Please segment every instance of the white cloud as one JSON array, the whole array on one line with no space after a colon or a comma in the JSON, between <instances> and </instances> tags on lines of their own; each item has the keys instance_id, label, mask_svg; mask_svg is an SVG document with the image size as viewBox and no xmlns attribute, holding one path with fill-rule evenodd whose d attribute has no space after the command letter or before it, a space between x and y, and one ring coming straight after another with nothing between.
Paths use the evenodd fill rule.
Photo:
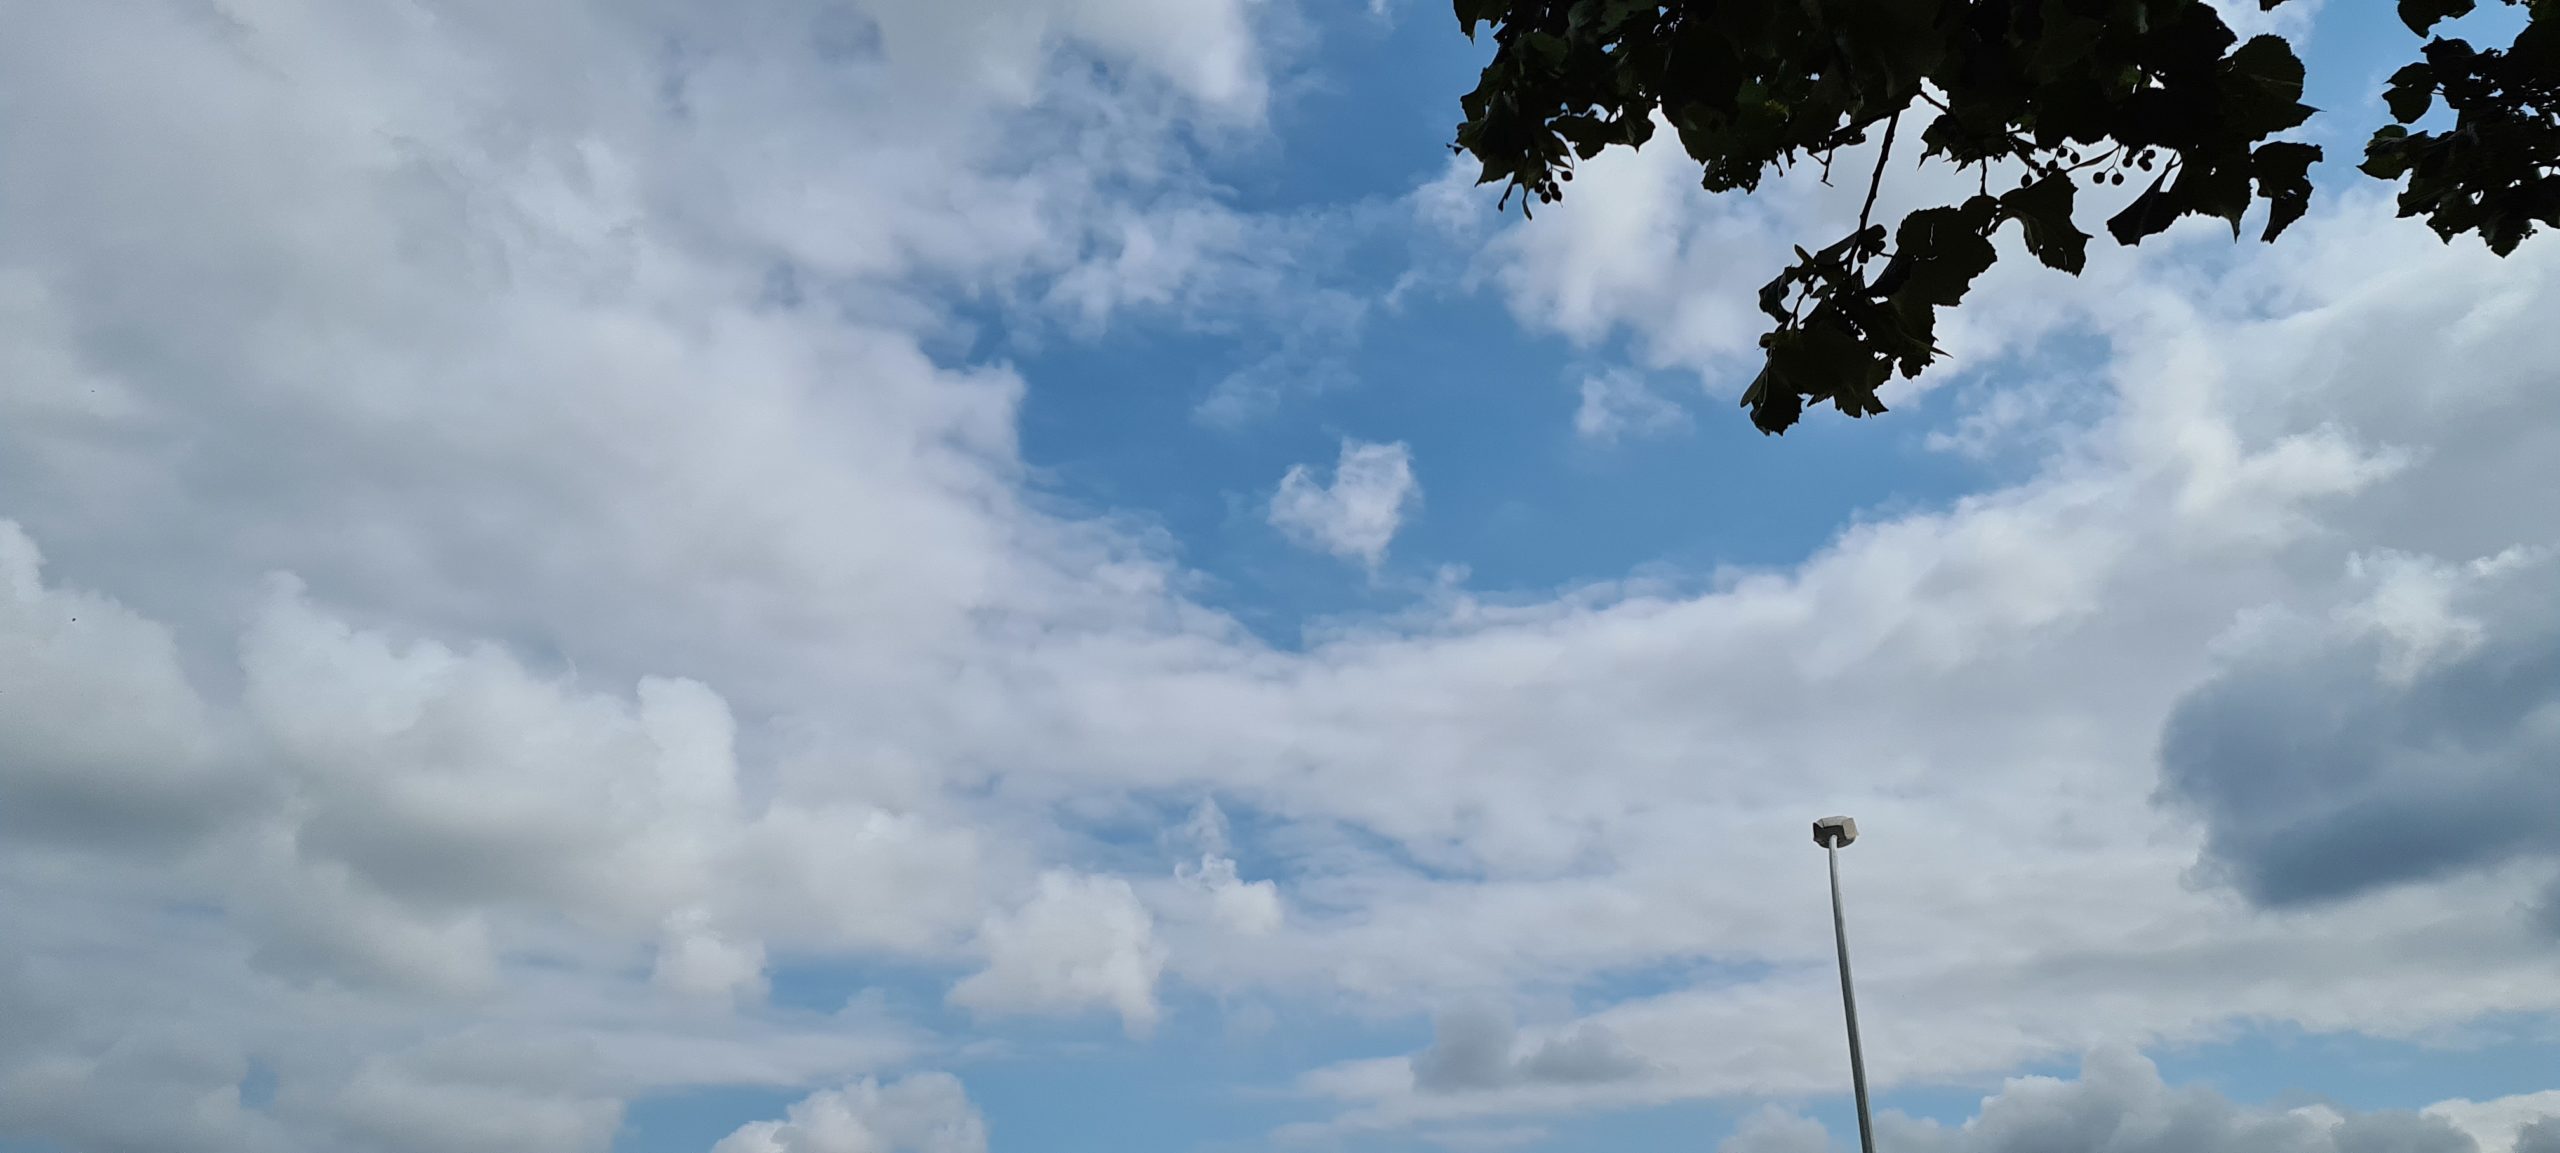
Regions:
<instances>
[{"instance_id":1,"label":"white cloud","mask_svg":"<svg viewBox=\"0 0 2560 1153\"><path fill-rule=\"evenodd\" d=\"M1742 1117L1733 1133L1718 1144L1719 1153L1833 1153L1833 1144L1825 1127L1819 1122L1773 1105L1765 1105Z\"/></svg>"},{"instance_id":2,"label":"white cloud","mask_svg":"<svg viewBox=\"0 0 2560 1153\"><path fill-rule=\"evenodd\" d=\"M721 849L722 827L738 823L733 721L724 702L700 683L644 679L630 704L570 691L531 674L502 651L456 652L432 643L401 647L316 612L293 591L284 591L244 642L245 704L296 774L308 811L295 838L302 853L342 866L374 891L426 906L470 906L520 899L614 913L619 903L644 911L688 903Z\"/></svg>"},{"instance_id":3,"label":"white cloud","mask_svg":"<svg viewBox=\"0 0 2560 1153\"><path fill-rule=\"evenodd\" d=\"M1309 1074L1347 1122L1499 1136L1451 1119L1830 1087L1837 1078L1825 928L1805 817L1843 808L1869 821L1851 877L1879 1084L1980 1077L2103 1041L2209 1037L2238 1020L2401 1035L2556 1009L2542 931L2516 915L2549 871L2527 856L2281 915L2182 882L2208 831L2150 806L2162 721L2268 618L2380 630L2416 679L2495 647L2516 611L2467 561L2560 541L2560 506L2526 501L2560 449L2549 246L2500 262L2390 222L2382 197L2343 200L2218 281L2195 275L2177 238L2024 288L1987 283L1948 338L1971 365L2068 322L2108 343L2104 410L2017 485L1851 526L1813 558L1675 594L1634 584L1445 605L1281 652L1179 595L1184 577L1143 544L1027 507L1013 371L939 362L955 293L1088 323L1180 303L1256 234L1218 216L1173 140L1252 112L1261 84L1243 4L907 5L829 32L829 5L686 16L655 6L235 6L229 24L171 6L53 5L0 47L0 127L0 502L0 684L0 1126L75 1148L599 1148L625 1099L680 1084L842 1085L733 1141L904 1140L863 1074L913 1064L931 1042L860 1001L813 1023L756 997L773 958L925 966L986 1017L1108 1009L1144 1032L1173 980L1300 1012L1407 1012L1442 998L1567 990L1597 975L1711 959L1707 976L1485 1046L1500 1092L1417 1092L1414 1057L1392 1051ZM1495 242L1488 266L1528 321L1589 342L1632 333L1646 363L1707 371L1748 352L1756 252L1804 229L1692 203L1676 152L1658 147ZM1347 442L1328 482L1294 469L1270 512L1318 549L1377 564L1415 491L1403 447ZM1166 860L1097 845L1089 819L1213 792L1257 819ZM2388 547L2411 559L2349 592L2337 574ZM252 1065L272 1070L273 1103L240 1101ZM971 1142L955 1085L934 1114ZM886 105L918 77L948 98Z\"/></svg>"},{"instance_id":4,"label":"white cloud","mask_svg":"<svg viewBox=\"0 0 2560 1153\"><path fill-rule=\"evenodd\" d=\"M1493 1153L1497 1151L1532 1146L1547 1140L1551 1135L1549 1130L1536 1126L1509 1126L1496 1128L1458 1128L1428 1131L1418 1134L1425 1142L1458 1153Z\"/></svg>"},{"instance_id":5,"label":"white cloud","mask_svg":"<svg viewBox=\"0 0 2560 1153\"><path fill-rule=\"evenodd\" d=\"M1074 315L1154 303L1219 246L1176 243L1080 297L1045 301L1037 283L1108 258L1110 229L1176 237L1207 203L1167 141L1195 116L1232 128L1256 116L1264 83L1244 4L776 5L752 13L598 4L376 11L277 4L30 11L0 56L0 105L48 111L0 118L0 195L26 211L0 237L0 493L0 770L1 985L20 975L69 1018L27 1013L0 1055L0 1127L80 1148L590 1147L610 1137L622 1098L676 1084L841 1079L907 1056L912 1031L862 1014L813 1027L757 1002L765 950L959 962L986 903L1035 871L941 790L953 763L898 731L942 731L959 695L914 675L979 606L1099 600L1083 581L1144 570L1097 533L1023 516L1013 501L1012 374L939 367L920 351L944 291L984 291ZM497 1085L357 1062L473 1025L613 1044L560 1051L554 1077ZM279 1083L271 1106L236 1100L252 1046ZM163 1059L146 1028L160 1022L207 1056ZM777 268L803 304L759 298ZM273 570L296 572L315 594L271 591ZM33 539L61 558L39 576Z\"/></svg>"},{"instance_id":6,"label":"white cloud","mask_svg":"<svg viewBox=\"0 0 2560 1153\"><path fill-rule=\"evenodd\" d=\"M2528 1126L2560 1124L2560 1088L2486 1100L2452 1099L2431 1104L2420 1112L2445 1120L2474 1139L2482 1153L2534 1153L2522 1147L2518 1137Z\"/></svg>"},{"instance_id":7,"label":"white cloud","mask_svg":"<svg viewBox=\"0 0 2560 1153\"><path fill-rule=\"evenodd\" d=\"M98 1053L36 1052L0 1072L0 1114L10 1117L14 1126L56 1133L79 1149L253 1152L277 1147L285 1135L271 1119L242 1107L236 1088L247 1067L239 1052L221 1039L148 1026L131 1030Z\"/></svg>"},{"instance_id":8,"label":"white cloud","mask_svg":"<svg viewBox=\"0 0 2560 1153\"><path fill-rule=\"evenodd\" d=\"M1575 416L1575 431L1584 439L1611 444L1623 437L1654 435L1684 426L1690 421L1686 410L1673 401L1652 390L1641 376L1621 368L1586 377L1580 387L1580 403Z\"/></svg>"},{"instance_id":9,"label":"white cloud","mask_svg":"<svg viewBox=\"0 0 2560 1153\"><path fill-rule=\"evenodd\" d=\"M2337 610L2342 624L2385 640L2388 646L2380 672L2386 681L2405 687L2438 662L2468 655L2483 641L2482 621L2456 612L2452 602L2470 581L2531 560L2525 554L2515 551L2457 567L2426 558L2388 552L2350 556L2347 569L2352 580L2371 581L2370 595Z\"/></svg>"},{"instance_id":10,"label":"white cloud","mask_svg":"<svg viewBox=\"0 0 2560 1153\"><path fill-rule=\"evenodd\" d=\"M2286 906L2334 899L2385 886L2560 857L2560 837L2515 815L2560 807L2549 765L2560 752L2560 698L2547 671L2560 665L2560 623L2549 607L2553 568L2549 555L2511 550L2462 565L2389 553L2350 556L2343 604L2321 616L2267 614L2227 645L2216 675L2179 701L2162 739L2163 790L2200 816L2208 833L2208 870L2265 904Z\"/></svg>"},{"instance_id":11,"label":"white cloud","mask_svg":"<svg viewBox=\"0 0 2560 1153\"><path fill-rule=\"evenodd\" d=\"M736 939L709 927L707 910L695 909L671 915L657 950L651 977L659 985L685 995L712 998L757 998L766 994L765 951L760 941Z\"/></svg>"},{"instance_id":12,"label":"white cloud","mask_svg":"<svg viewBox=\"0 0 2560 1153\"><path fill-rule=\"evenodd\" d=\"M1177 868L1177 879L1208 897L1213 919L1228 930L1248 936L1261 936L1279 929L1285 917L1276 885L1271 880L1242 881L1235 860L1212 853L1203 855L1196 865L1184 865Z\"/></svg>"},{"instance_id":13,"label":"white cloud","mask_svg":"<svg viewBox=\"0 0 2560 1153\"><path fill-rule=\"evenodd\" d=\"M584 1054L509 1051L479 1046L430 1056L427 1061L369 1060L328 1105L342 1130L359 1146L411 1153L594 1151L608 1148L621 1117L620 1103L612 1099L561 1094L558 1072L541 1068L543 1059ZM454 1058L466 1054L498 1066L470 1068Z\"/></svg>"},{"instance_id":14,"label":"white cloud","mask_svg":"<svg viewBox=\"0 0 2560 1153\"><path fill-rule=\"evenodd\" d=\"M1948 427L1932 429L1922 440L1927 448L1983 462L2013 455L2031 459L2071 450L2111 400L2105 382L2088 373L2069 373L2039 367L2014 374L2025 380L1983 380L1955 389L1959 414Z\"/></svg>"},{"instance_id":15,"label":"white cloud","mask_svg":"<svg viewBox=\"0 0 2560 1153\"><path fill-rule=\"evenodd\" d=\"M987 956L987 967L952 987L951 1002L987 1013L1076 1013L1097 1005L1116 1010L1132 1036L1150 1032L1161 1015L1154 988L1166 956L1154 939L1154 920L1126 880L1053 871L1041 874L1035 892L1017 909L990 917L980 931L978 944Z\"/></svg>"},{"instance_id":16,"label":"white cloud","mask_svg":"<svg viewBox=\"0 0 2560 1153\"><path fill-rule=\"evenodd\" d=\"M2103 1048L2088 1055L2077 1081L2038 1077L2012 1079L1981 1104L1978 1114L1953 1128L1887 1111L1876 1117L1877 1145L1926 1153L2014 1153L2065 1148L2117 1153L2210 1153L2275 1150L2290 1153L2476 1153L2472 1138L2440 1118L2402 1111L2346 1115L2252 1109L2235 1104L2201 1086L2172 1087L2164 1083L2151 1062L2127 1048ZM1821 1124L1781 1114L1764 1114L1747 1122L1720 1147L1721 1153L1819 1153L1832 1147Z\"/></svg>"},{"instance_id":17,"label":"white cloud","mask_svg":"<svg viewBox=\"0 0 2560 1153\"><path fill-rule=\"evenodd\" d=\"M885 1085L869 1078L843 1089L817 1092L791 1106L784 1120L755 1122L744 1126L714 1146L712 1153L987 1153L987 1126L957 1079L946 1073L931 1072L912 1075Z\"/></svg>"},{"instance_id":18,"label":"white cloud","mask_svg":"<svg viewBox=\"0 0 2560 1153\"><path fill-rule=\"evenodd\" d=\"M1291 466L1269 504L1268 521L1301 544L1347 559L1355 559L1375 568L1382 560L1408 509L1421 498L1409 451L1405 443L1364 443L1346 437L1330 481L1321 481L1308 465Z\"/></svg>"},{"instance_id":19,"label":"white cloud","mask_svg":"<svg viewBox=\"0 0 2560 1153\"><path fill-rule=\"evenodd\" d=\"M1788 1026L1831 1004L1818 868L1801 855L1807 814L1845 809L1892 833L1889 865L1872 833L1850 883L1863 940L1889 940L1892 961L1861 990L1879 1080L1974 1077L2115 1038L2204 1038L2237 1017L2394 1036L2471 1019L2524 990L2548 939L2523 915L2545 872L2531 861L2275 919L2184 879L2205 844L2196 825L2149 806L2161 723L2180 694L2211 671L2208 648L2268 605L2306 597L2318 612L2357 540L2428 538L2433 556L2477 556L2560 536L2546 512L2429 521L2466 491L2493 492L2543 442L2548 399L2516 391L2542 336L2511 329L2517 348L2462 354L2476 388L2455 389L2419 349L2361 364L2361 333L2395 325L2395 341L2440 340L2501 275L2543 278L2548 254L2505 266L2395 230L2379 197L2358 199L2317 225L2309 252L2322 261L2344 250L2409 277L2385 292L2335 266L2258 272L2262 279L2184 304L2174 244L2094 316L2115 348L2115 410L2026 483L1936 512L1860 525L1802 567L1735 576L1713 594L1466 611L1440 639L1378 638L1334 646L1307 685L1324 703L1274 701L1269 740L1373 759L1315 786L1272 768L1295 805L1315 794L1466 884L1294 884L1307 907L1353 891L1381 930L1310 920L1343 984L1376 991L1569 981L1613 956L1659 956L1711 936L1720 962L1776 966L1768 978L1716 979L1593 1014L1660 1073L1569 1093L1531 1086L1498 1097L1412 1096L1402 1057L1346 1062L1308 1078L1309 1088L1352 1104L1344 1124L1406 1125L1459 1116L1711 1095L1818 1092L1837 1072L1828 1041ZM2365 961L2304 966L2302 957L2365 940ZM2042 720L1997 720L2030 699L2071 702ZM2401 453L2444 432L2464 438L2461 454ZM2422 416L2378 400L2409 386L2427 393ZM2434 313L2396 320L2385 300L2436 301ZM2550 1012L2550 999L2528 993L2513 1012ZM2522 404L2505 430L2476 418ZM1370 733L1421 724L1391 745Z\"/></svg>"},{"instance_id":20,"label":"white cloud","mask_svg":"<svg viewBox=\"0 0 2560 1153\"><path fill-rule=\"evenodd\" d=\"M17 835L76 842L118 841L140 848L184 841L242 801L252 783L224 770L217 760L211 720L180 667L169 630L103 597L44 584L39 549L14 522L0 520L0 648L10 655L0 663L0 761L11 767L0 779L0 825Z\"/></svg>"},{"instance_id":21,"label":"white cloud","mask_svg":"<svg viewBox=\"0 0 2560 1153\"><path fill-rule=\"evenodd\" d=\"M1186 925L1209 927L1212 937L1190 941L1191 953L1213 955L1238 939L1262 938L1281 930L1288 914L1276 883L1268 879L1245 881L1231 852L1231 828L1227 816L1214 799L1202 799L1185 821L1164 838L1173 846L1197 857L1176 862L1173 871L1174 888L1149 899L1149 904L1173 923L1169 927L1178 935ZM1219 963L1211 959L1192 967L1190 976L1214 982Z\"/></svg>"}]
</instances>

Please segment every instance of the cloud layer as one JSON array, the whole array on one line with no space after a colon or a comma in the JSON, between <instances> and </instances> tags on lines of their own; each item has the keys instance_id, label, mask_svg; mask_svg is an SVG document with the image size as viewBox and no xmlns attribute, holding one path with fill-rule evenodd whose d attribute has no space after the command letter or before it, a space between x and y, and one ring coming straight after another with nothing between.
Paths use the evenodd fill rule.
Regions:
<instances>
[{"instance_id":1,"label":"cloud layer","mask_svg":"<svg viewBox=\"0 0 2560 1153\"><path fill-rule=\"evenodd\" d=\"M2163 738L2164 788L2201 812L2208 826L2211 862L2253 898L2275 906L2333 899L2385 885L2560 854L2560 829L2527 815L2560 810L2560 614L2550 595L2556 577L2548 556L2511 552L2459 566L2395 553L2359 558L2350 575L2358 596L2322 617L2262 621L2217 675L2178 704Z\"/></svg>"},{"instance_id":2,"label":"cloud layer","mask_svg":"<svg viewBox=\"0 0 2560 1153\"><path fill-rule=\"evenodd\" d=\"M1998 1093L1984 1099L1977 1115L1953 1128L1888 1112L1876 1118L1878 1145L1931 1153L2027 1153L2060 1148L2102 1153L2232 1153L2278 1150L2288 1153L2477 1153L2482 1143L2444 1118L2424 1113L2380 1112L2346 1115L2324 1108L2273 1110L2241 1106L2204 1087L2169 1087L2148 1060L2129 1050L2109 1047L2089 1054L2076 1081L2036 1078L2011 1079ZM1821 1153L1835 1146L1819 1123L1772 1111L1750 1120L1720 1146L1721 1153ZM2523 1141L2507 1136L2518 1150L2541 1135L2537 1128Z\"/></svg>"},{"instance_id":3,"label":"cloud layer","mask_svg":"<svg viewBox=\"0 0 2560 1153\"><path fill-rule=\"evenodd\" d=\"M25 5L0 62L0 707L0 1132L82 1150L602 1150L633 1100L689 1085L764 1085L810 1096L722 1149L979 1152L986 1125L945 1068L1032 1017L1144 1037L1199 1005L1280 1007L1292 1019L1417 1019L1436 1006L1581 1005L1528 1017L1453 1008L1426 1049L1315 1055L1295 1087L1323 1126L1515 1137L1495 1116L1830 1089L1837 1077L1826 923L1805 817L1849 810L1867 827L1850 870L1879 1083L1960 1082L2098 1044L2205 1038L2244 1020L2399 1037L2557 1010L2546 930L2519 911L2551 882L2548 832L2498 813L2550 802L2550 562L2560 508L2530 501L2560 435L2550 246L2500 262L2395 224L2373 196L2324 207L2280 253L2215 272L2185 232L2050 291L1985 285L1964 355L1983 366L2065 327L2105 349L2090 412L1980 424L1987 459L2034 433L2015 480L1940 506L1855 519L1801 564L1546 592L1442 587L1398 617L1345 622L1284 650L1202 604L1162 543L1039 501L1016 431L1030 379L977 347L973 323L1088 337L1239 283L1284 296L1251 253L1273 224L1232 210L1196 164L1200 138L1257 131L1274 90L1257 5L1150 1L763 5L747 15L630 4L347 6ZM1676 195L1660 151L1593 163L1569 204L1463 251L1529 324L1592 342L1634 331L1647 364L1706 372L1735 349L1756 211L1814 214L1822 200L1707 210ZM2012 1088L1995 1121L1909 1143L2021 1147L2111 1116L2127 1149L2245 1131L2321 1152L2466 1153L2419 1121L2286 1121L2166 1090L2131 1058L2107 1057L2071 1089ZM1307 546L1381 572L1420 491L1406 442L1344 441L1333 465L1291 469L1265 512ZM783 975L821 969L877 986L821 1009L775 1002ZM1655 418L1609 383L1594 426L1632 436Z\"/></svg>"}]
</instances>

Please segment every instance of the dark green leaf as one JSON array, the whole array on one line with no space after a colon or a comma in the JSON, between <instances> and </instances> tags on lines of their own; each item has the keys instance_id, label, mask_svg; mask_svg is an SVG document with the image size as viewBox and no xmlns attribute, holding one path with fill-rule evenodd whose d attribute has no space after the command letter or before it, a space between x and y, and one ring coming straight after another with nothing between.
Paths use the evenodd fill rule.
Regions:
<instances>
[{"instance_id":1,"label":"dark green leaf","mask_svg":"<svg viewBox=\"0 0 2560 1153\"><path fill-rule=\"evenodd\" d=\"M1560 68L1564 61L1567 50L1567 42L1560 37L1544 31L1532 31L1521 37L1519 43L1533 61L1542 69L1553 70Z\"/></svg>"},{"instance_id":2,"label":"dark green leaf","mask_svg":"<svg viewBox=\"0 0 2560 1153\"><path fill-rule=\"evenodd\" d=\"M2435 99L2435 81L2433 71L2426 62L2412 62L2390 76L2383 100L2393 118L2403 124L2414 123L2426 114Z\"/></svg>"},{"instance_id":3,"label":"dark green leaf","mask_svg":"<svg viewBox=\"0 0 2560 1153\"><path fill-rule=\"evenodd\" d=\"M1769 282L1760 290L1758 301L1760 309L1774 320L1783 323L1791 317L1785 304L1792 285L1797 278L1798 268L1791 267Z\"/></svg>"},{"instance_id":4,"label":"dark green leaf","mask_svg":"<svg viewBox=\"0 0 2560 1153\"><path fill-rule=\"evenodd\" d=\"M2475 6L2474 0L2399 0L2397 13L2413 34L2426 36L2436 23L2443 19L2460 17L2472 11Z\"/></svg>"},{"instance_id":5,"label":"dark green leaf","mask_svg":"<svg viewBox=\"0 0 2560 1153\"><path fill-rule=\"evenodd\" d=\"M2179 215L2176 201L2163 189L2169 173L2165 168L2146 190L2125 208L2108 220L2107 227L2119 244L2136 245L2141 240L2165 230Z\"/></svg>"},{"instance_id":6,"label":"dark green leaf","mask_svg":"<svg viewBox=\"0 0 2560 1153\"><path fill-rule=\"evenodd\" d=\"M2300 103L2305 77L2304 67L2287 42L2274 35L2259 35L2246 42L2230 56L2224 66L2225 86L2224 112L2232 127L2251 138L2294 127L2306 121L2314 110Z\"/></svg>"},{"instance_id":7,"label":"dark green leaf","mask_svg":"<svg viewBox=\"0 0 2560 1153\"><path fill-rule=\"evenodd\" d=\"M2244 217L2250 201L2250 175L2243 163L2220 168L2190 161L2170 188L2182 212L2221 218L2231 226L2235 240L2239 238Z\"/></svg>"},{"instance_id":8,"label":"dark green leaf","mask_svg":"<svg viewBox=\"0 0 2560 1153\"><path fill-rule=\"evenodd\" d=\"M1752 422L1766 435L1782 434L1800 419L1802 408L1802 396L1791 388L1768 383L1769 370L1764 368L1761 383L1755 385L1754 399L1750 405Z\"/></svg>"},{"instance_id":9,"label":"dark green leaf","mask_svg":"<svg viewBox=\"0 0 2560 1153\"><path fill-rule=\"evenodd\" d=\"M2056 173L2000 197L2003 213L2020 221L2028 251L2049 267L2077 276L2085 265L2088 234L2080 230L2071 219L2076 187L2067 175Z\"/></svg>"},{"instance_id":10,"label":"dark green leaf","mask_svg":"<svg viewBox=\"0 0 2560 1153\"><path fill-rule=\"evenodd\" d=\"M2321 159L2322 151L2317 145L2292 142L2274 142L2258 146L2251 156L2251 172L2259 197L2269 201L2269 215L2261 240L2271 242L2291 224L2307 212L2312 191L2308 174L2310 165Z\"/></svg>"},{"instance_id":11,"label":"dark green leaf","mask_svg":"<svg viewBox=\"0 0 2560 1153\"><path fill-rule=\"evenodd\" d=\"M2408 148L2410 143L2410 135L2406 129L2398 125L2386 125L2376 131L2368 143L2365 161L2359 167L2360 171L2376 179L2396 181L2409 170Z\"/></svg>"},{"instance_id":12,"label":"dark green leaf","mask_svg":"<svg viewBox=\"0 0 2560 1153\"><path fill-rule=\"evenodd\" d=\"M1896 296L1934 306L1958 305L1974 279L1997 259L1997 250L1986 237L1988 211L1941 207L1918 211L1905 218L1897 233L1898 258L1910 261L1904 284Z\"/></svg>"},{"instance_id":13,"label":"dark green leaf","mask_svg":"<svg viewBox=\"0 0 2560 1153\"><path fill-rule=\"evenodd\" d=\"M1454 0L1453 6L1462 31L1472 40L1478 24L1499 21L1509 8L1509 0Z\"/></svg>"}]
</instances>

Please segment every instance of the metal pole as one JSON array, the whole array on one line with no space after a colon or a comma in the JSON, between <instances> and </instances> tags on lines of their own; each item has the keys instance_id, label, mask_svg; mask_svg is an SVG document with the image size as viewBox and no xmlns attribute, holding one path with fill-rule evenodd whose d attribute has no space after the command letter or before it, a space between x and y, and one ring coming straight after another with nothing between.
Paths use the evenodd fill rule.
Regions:
<instances>
[{"instance_id":1,"label":"metal pole","mask_svg":"<svg viewBox=\"0 0 2560 1153\"><path fill-rule=\"evenodd\" d=\"M1834 841L1825 845L1829 863L1832 906L1854 1092L1862 1153L1875 1153L1855 1003L1841 894L1837 851L1838 843Z\"/></svg>"}]
</instances>

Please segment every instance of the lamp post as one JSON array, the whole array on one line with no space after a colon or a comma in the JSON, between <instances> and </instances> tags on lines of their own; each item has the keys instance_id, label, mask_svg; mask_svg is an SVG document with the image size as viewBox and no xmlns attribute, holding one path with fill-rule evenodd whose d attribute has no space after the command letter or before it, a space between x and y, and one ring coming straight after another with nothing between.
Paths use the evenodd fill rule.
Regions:
<instances>
[{"instance_id":1,"label":"lamp post","mask_svg":"<svg viewBox=\"0 0 2560 1153\"><path fill-rule=\"evenodd\" d=\"M1813 830L1815 842L1827 849L1833 918L1855 1100L1862 1153L1875 1153L1851 972L1839 878L1838 850L1857 839L1856 821L1846 816L1833 816L1814 821Z\"/></svg>"}]
</instances>

